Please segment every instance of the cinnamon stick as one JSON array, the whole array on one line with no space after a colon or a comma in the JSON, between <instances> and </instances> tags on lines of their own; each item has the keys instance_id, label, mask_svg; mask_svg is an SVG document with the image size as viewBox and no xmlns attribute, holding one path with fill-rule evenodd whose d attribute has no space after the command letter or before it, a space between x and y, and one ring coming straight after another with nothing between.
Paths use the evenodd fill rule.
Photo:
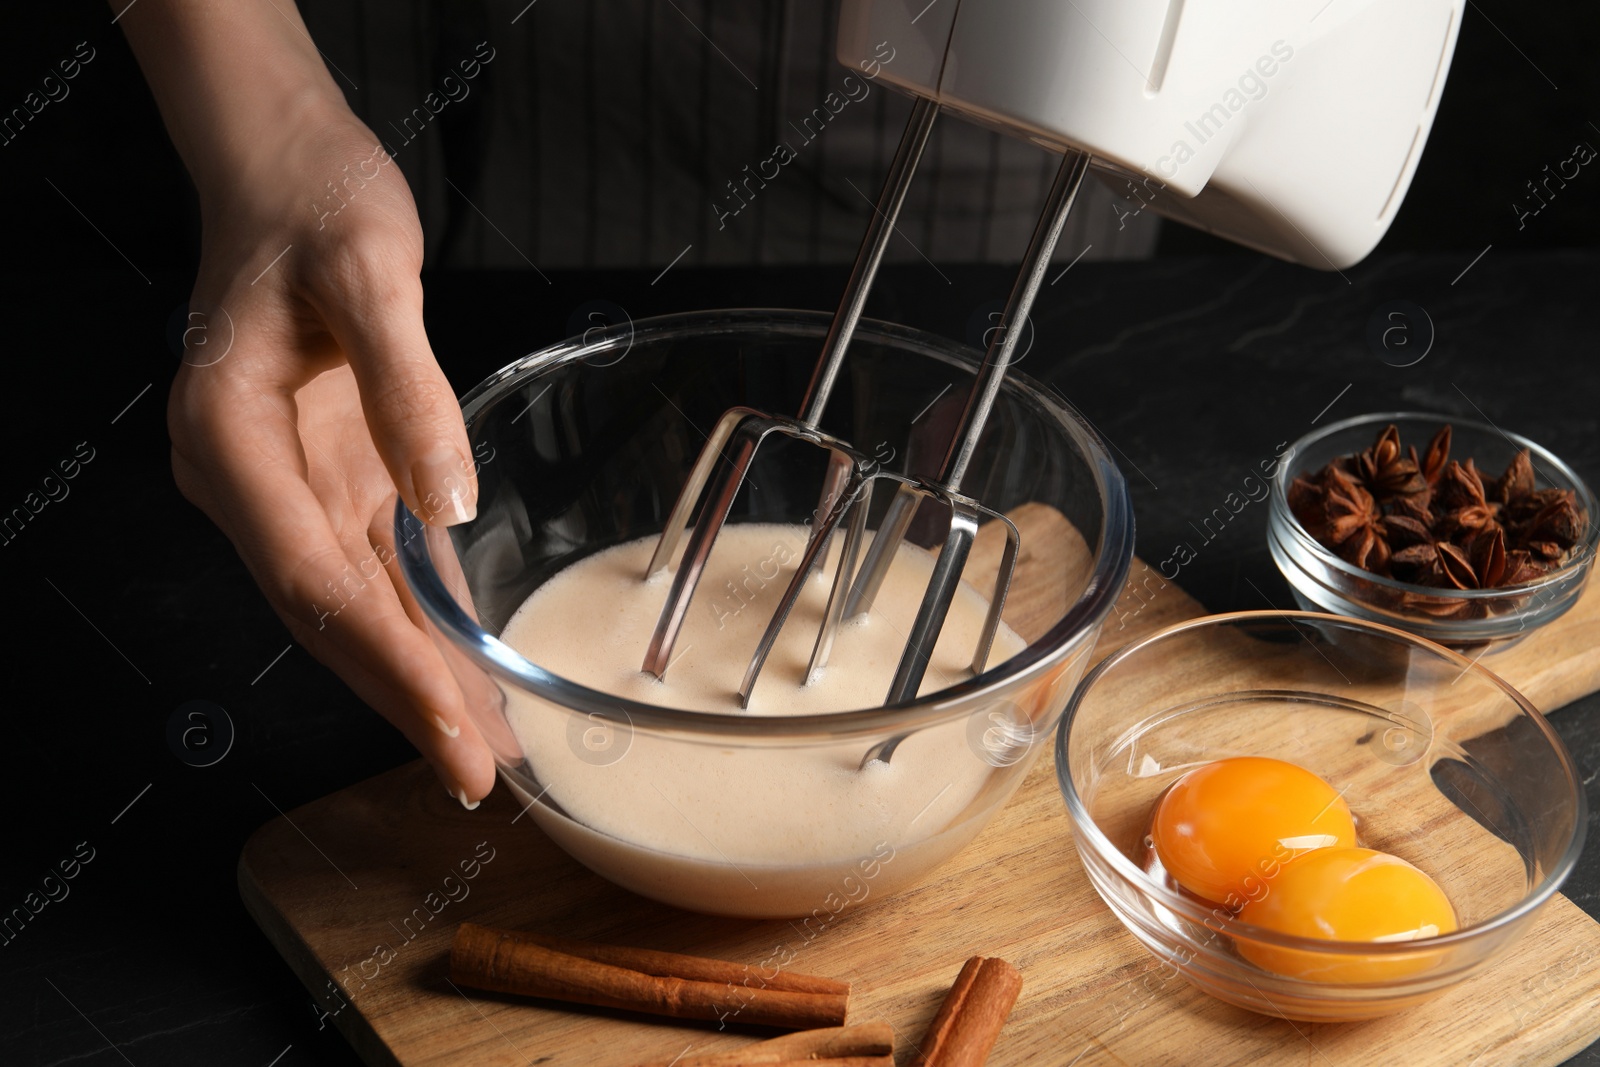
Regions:
<instances>
[{"instance_id":1,"label":"cinnamon stick","mask_svg":"<svg viewBox=\"0 0 1600 1067\"><path fill-rule=\"evenodd\" d=\"M1022 982L1021 974L1005 960L974 956L966 962L926 1032L913 1061L913 1067L982 1067L1020 993Z\"/></svg>"},{"instance_id":2,"label":"cinnamon stick","mask_svg":"<svg viewBox=\"0 0 1600 1067\"><path fill-rule=\"evenodd\" d=\"M631 959L637 966L623 966L556 950L541 943L542 937L463 922L457 929L450 955L450 978L459 984L494 991L690 1019L730 1021L795 1030L841 1026L847 1014L848 983L834 983L832 992L798 991L744 983L746 972L739 964L639 950L624 950L624 954L604 951L607 947L568 942L569 946L614 959ZM738 973L739 982L686 977L673 969L696 975Z\"/></svg>"},{"instance_id":3,"label":"cinnamon stick","mask_svg":"<svg viewBox=\"0 0 1600 1067\"><path fill-rule=\"evenodd\" d=\"M641 1067L786 1067L803 1064L807 1067L893 1067L893 1029L888 1023L877 1022L852 1026L807 1030L752 1044L739 1049L696 1056L682 1056L671 1061L659 1061Z\"/></svg>"},{"instance_id":4,"label":"cinnamon stick","mask_svg":"<svg viewBox=\"0 0 1600 1067\"><path fill-rule=\"evenodd\" d=\"M738 1058L703 1061L699 1059L683 1060L673 1063L670 1067L684 1067L685 1063L693 1067L708 1067L711 1063L718 1067L895 1067L892 1055L838 1058L831 1057L823 1058L775 1059L765 1058L754 1060Z\"/></svg>"},{"instance_id":5,"label":"cinnamon stick","mask_svg":"<svg viewBox=\"0 0 1600 1067\"><path fill-rule=\"evenodd\" d=\"M769 977L756 967L712 958L630 947L587 942L527 931L517 931L517 938L564 954L654 975L794 992L848 996L851 983L822 977L777 970Z\"/></svg>"}]
</instances>

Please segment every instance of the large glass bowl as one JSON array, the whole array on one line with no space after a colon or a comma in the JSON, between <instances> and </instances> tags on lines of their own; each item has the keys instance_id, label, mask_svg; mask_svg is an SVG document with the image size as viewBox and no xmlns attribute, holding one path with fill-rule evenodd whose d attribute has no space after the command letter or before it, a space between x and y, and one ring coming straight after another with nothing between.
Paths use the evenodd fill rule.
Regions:
<instances>
[{"instance_id":1,"label":"large glass bowl","mask_svg":"<svg viewBox=\"0 0 1600 1067\"><path fill-rule=\"evenodd\" d=\"M1490 653L1501 651L1569 610L1582 594L1595 563L1600 540L1596 497L1578 474L1559 457L1532 441L1484 423L1436 414L1395 412L1361 415L1327 425L1297 440L1273 481L1269 501L1268 540L1272 558L1289 583L1299 607L1389 624L1457 649L1487 646ZM1452 456L1464 462L1469 456L1490 481L1499 475L1521 449L1529 450L1538 487L1572 490L1588 525L1564 562L1539 579L1516 586L1462 590L1424 586L1374 574L1354 565L1317 541L1295 518L1288 505L1287 490L1297 477L1319 471L1333 459L1363 451L1391 423L1398 428L1402 442L1422 449L1443 425L1452 425Z\"/></svg>"},{"instance_id":2,"label":"large glass bowl","mask_svg":"<svg viewBox=\"0 0 1600 1067\"><path fill-rule=\"evenodd\" d=\"M479 517L445 532L396 512L396 537L404 578L420 603L510 786L534 822L569 854L615 883L666 903L706 913L759 917L827 916L910 884L971 840L1020 784L1054 726L1127 575L1134 530L1127 488L1097 433L1062 400L1018 374L1007 379L961 488L1002 512L1028 503L1054 508L1081 534L1043 582L1059 590L1020 653L946 689L888 708L875 693L859 709L791 716L704 713L622 699L555 675L500 640L507 621L534 589L563 568L603 548L659 532L711 425L733 404L787 414L797 410L830 320L817 312L742 310L671 315L563 342L518 360L474 388L462 404L479 471ZM932 475L975 372L978 353L922 332L866 320L854 339L822 426L902 472ZM797 459L818 449L763 446L730 521L804 523L817 503L820 474L809 482ZM959 771L942 781L918 773L918 749L958 753ZM881 740L909 733L889 763L858 769L863 755ZM684 831L669 847L640 826L681 817ZM884 815L912 799L924 810L907 824ZM911 539L930 546L936 538L913 527ZM874 527L890 494L874 497Z\"/></svg>"},{"instance_id":3,"label":"large glass bowl","mask_svg":"<svg viewBox=\"0 0 1600 1067\"><path fill-rule=\"evenodd\" d=\"M1558 734L1527 700L1489 671L1452 651L1389 627L1317 613L1247 612L1206 617L1164 630L1104 660L1077 687L1058 731L1055 761L1078 852L1091 882L1119 919L1159 961L1209 994L1264 1014L1318 1022L1378 1017L1419 1004L1490 966L1525 930L1570 872L1582 847L1587 811L1574 764ZM1438 882L1455 909L1460 929L1447 935L1385 943L1315 940L1239 922L1227 907L1204 902L1154 873L1147 840L1153 805L1172 782L1192 768L1235 755L1272 757L1305 767L1337 788L1356 817L1359 843L1409 861ZM1291 961L1298 974L1273 973L1245 957ZM1264 892L1272 893L1277 866L1263 859Z\"/></svg>"}]
</instances>

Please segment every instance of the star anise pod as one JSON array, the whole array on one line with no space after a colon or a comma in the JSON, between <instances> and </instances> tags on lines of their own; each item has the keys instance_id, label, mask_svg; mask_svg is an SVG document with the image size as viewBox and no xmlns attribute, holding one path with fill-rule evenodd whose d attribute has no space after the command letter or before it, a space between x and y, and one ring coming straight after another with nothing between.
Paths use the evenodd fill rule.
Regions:
<instances>
[{"instance_id":1,"label":"star anise pod","mask_svg":"<svg viewBox=\"0 0 1600 1067\"><path fill-rule=\"evenodd\" d=\"M1359 453L1336 457L1329 464L1325 471L1339 470L1352 478L1359 479L1363 477L1359 462Z\"/></svg>"},{"instance_id":2,"label":"star anise pod","mask_svg":"<svg viewBox=\"0 0 1600 1067\"><path fill-rule=\"evenodd\" d=\"M1331 494L1343 499L1333 507L1336 513L1352 510L1355 505L1351 498L1351 486L1359 487L1352 477L1340 468L1330 465L1309 476L1298 476L1287 489L1286 497L1292 513L1314 538L1326 545L1336 543L1330 523L1329 503ZM1341 531L1337 539L1341 539L1349 533L1348 529Z\"/></svg>"},{"instance_id":3,"label":"star anise pod","mask_svg":"<svg viewBox=\"0 0 1600 1067\"><path fill-rule=\"evenodd\" d=\"M1396 512L1383 518L1383 524L1391 549L1401 550L1418 545L1432 543L1428 524L1407 514Z\"/></svg>"},{"instance_id":4,"label":"star anise pod","mask_svg":"<svg viewBox=\"0 0 1600 1067\"><path fill-rule=\"evenodd\" d=\"M1402 452L1398 429L1394 424L1389 424L1370 448L1358 454L1356 460L1361 479L1380 502L1386 502L1392 498L1412 495L1425 491L1428 487L1414 458L1409 458Z\"/></svg>"},{"instance_id":5,"label":"star anise pod","mask_svg":"<svg viewBox=\"0 0 1600 1067\"><path fill-rule=\"evenodd\" d=\"M1431 508L1431 489L1424 492L1412 495L1398 497L1389 502L1390 517L1402 516L1416 521L1426 527L1431 528L1436 518Z\"/></svg>"},{"instance_id":6,"label":"star anise pod","mask_svg":"<svg viewBox=\"0 0 1600 1067\"><path fill-rule=\"evenodd\" d=\"M1356 480L1341 470L1332 470L1326 482L1323 497L1324 529L1326 542L1334 546L1343 559L1365 569L1378 570L1388 561L1389 552L1382 524L1382 516L1371 494Z\"/></svg>"},{"instance_id":7,"label":"star anise pod","mask_svg":"<svg viewBox=\"0 0 1600 1067\"><path fill-rule=\"evenodd\" d=\"M1546 563L1533 557L1529 551L1514 550L1507 553L1506 571L1503 584L1508 586L1522 584L1534 581L1548 573L1550 568Z\"/></svg>"},{"instance_id":8,"label":"star anise pod","mask_svg":"<svg viewBox=\"0 0 1600 1067\"><path fill-rule=\"evenodd\" d=\"M1584 517L1577 508L1574 495L1570 491L1559 490L1536 512L1523 521L1516 524L1514 531L1518 540L1529 545L1535 542L1548 542L1556 544L1563 550L1571 548L1582 535L1585 524Z\"/></svg>"},{"instance_id":9,"label":"star anise pod","mask_svg":"<svg viewBox=\"0 0 1600 1067\"><path fill-rule=\"evenodd\" d=\"M1447 510L1486 503L1487 499L1481 476L1477 470L1473 460L1469 457L1465 464L1453 460L1448 463L1435 486L1434 501L1440 507Z\"/></svg>"},{"instance_id":10,"label":"star anise pod","mask_svg":"<svg viewBox=\"0 0 1600 1067\"><path fill-rule=\"evenodd\" d=\"M1325 498L1324 477L1320 474L1312 479L1302 475L1295 478L1286 491L1286 497L1291 513L1312 536L1321 540L1321 526L1324 521L1323 504Z\"/></svg>"},{"instance_id":11,"label":"star anise pod","mask_svg":"<svg viewBox=\"0 0 1600 1067\"><path fill-rule=\"evenodd\" d=\"M1419 458L1415 446L1408 446L1408 453L1411 461L1417 468L1425 484L1421 491L1394 498L1388 502L1392 511L1399 511L1429 526L1433 525L1434 517L1431 507L1434 489L1448 464L1452 433L1452 427L1446 423L1431 439L1425 453Z\"/></svg>"},{"instance_id":12,"label":"star anise pod","mask_svg":"<svg viewBox=\"0 0 1600 1067\"><path fill-rule=\"evenodd\" d=\"M1501 506L1487 499L1481 477L1470 457L1464 465L1453 460L1449 463L1435 490L1435 504L1438 514L1435 533L1451 542L1462 543L1480 534L1491 532L1500 528L1497 518Z\"/></svg>"},{"instance_id":13,"label":"star anise pod","mask_svg":"<svg viewBox=\"0 0 1600 1067\"><path fill-rule=\"evenodd\" d=\"M1446 423L1432 438L1422 459L1419 464L1419 469L1429 487L1435 486L1444 472L1449 462L1449 455L1452 438L1452 426Z\"/></svg>"},{"instance_id":14,"label":"star anise pod","mask_svg":"<svg viewBox=\"0 0 1600 1067\"><path fill-rule=\"evenodd\" d=\"M1532 559L1553 562L1558 560L1565 554L1565 550L1559 544L1549 541L1532 541L1527 543L1527 549Z\"/></svg>"},{"instance_id":15,"label":"star anise pod","mask_svg":"<svg viewBox=\"0 0 1600 1067\"><path fill-rule=\"evenodd\" d=\"M1507 564L1507 556L1504 531L1497 527L1493 531L1479 536L1471 542L1468 554L1480 588L1493 588L1503 583Z\"/></svg>"},{"instance_id":16,"label":"star anise pod","mask_svg":"<svg viewBox=\"0 0 1600 1067\"><path fill-rule=\"evenodd\" d=\"M1493 588L1503 583L1507 564L1503 530L1497 528L1490 533L1478 536L1467 550L1449 542L1437 543L1439 571L1445 581L1437 583L1442 587L1469 590ZM1431 610L1424 600L1412 603L1432 616L1467 619L1487 616L1488 607L1480 601L1457 600L1454 610L1445 611L1442 605Z\"/></svg>"},{"instance_id":17,"label":"star anise pod","mask_svg":"<svg viewBox=\"0 0 1600 1067\"><path fill-rule=\"evenodd\" d=\"M1438 549L1430 539L1393 552L1390 561L1391 574L1398 579L1420 585L1441 585L1442 577Z\"/></svg>"},{"instance_id":18,"label":"star anise pod","mask_svg":"<svg viewBox=\"0 0 1600 1067\"><path fill-rule=\"evenodd\" d=\"M1522 553L1520 559L1512 560L1506 549L1503 530L1498 529L1478 536L1466 547L1447 542L1422 542L1395 553L1390 561L1394 575L1412 583L1459 589L1483 589L1504 585L1514 563L1518 567L1528 564L1527 553Z\"/></svg>"},{"instance_id":19,"label":"star anise pod","mask_svg":"<svg viewBox=\"0 0 1600 1067\"><path fill-rule=\"evenodd\" d=\"M1479 583L1467 553L1451 542L1441 542L1437 546L1441 570L1450 585L1458 589L1479 589Z\"/></svg>"},{"instance_id":20,"label":"star anise pod","mask_svg":"<svg viewBox=\"0 0 1600 1067\"><path fill-rule=\"evenodd\" d=\"M1389 544L1382 532L1381 524L1376 523L1363 528L1338 548L1340 556L1356 566L1374 573L1383 574L1387 573L1391 552Z\"/></svg>"},{"instance_id":21,"label":"star anise pod","mask_svg":"<svg viewBox=\"0 0 1600 1067\"><path fill-rule=\"evenodd\" d=\"M1349 535L1362 526L1377 521L1381 516L1372 495L1356 480L1339 469L1330 472L1324 486L1323 505L1330 538L1336 543L1342 543Z\"/></svg>"},{"instance_id":22,"label":"star anise pod","mask_svg":"<svg viewBox=\"0 0 1600 1067\"><path fill-rule=\"evenodd\" d=\"M1523 523L1550 504L1565 496L1564 491L1552 488L1533 491L1515 499L1505 505L1503 509L1504 520L1509 526Z\"/></svg>"},{"instance_id":23,"label":"star anise pod","mask_svg":"<svg viewBox=\"0 0 1600 1067\"><path fill-rule=\"evenodd\" d=\"M1536 485L1534 471L1529 450L1521 449L1500 478L1496 480L1490 492L1490 499L1503 505L1534 492Z\"/></svg>"},{"instance_id":24,"label":"star anise pod","mask_svg":"<svg viewBox=\"0 0 1600 1067\"><path fill-rule=\"evenodd\" d=\"M1400 602L1402 607L1440 619L1453 618L1482 618L1488 613L1481 604L1442 595L1436 596L1420 593L1408 592L1402 595Z\"/></svg>"}]
</instances>

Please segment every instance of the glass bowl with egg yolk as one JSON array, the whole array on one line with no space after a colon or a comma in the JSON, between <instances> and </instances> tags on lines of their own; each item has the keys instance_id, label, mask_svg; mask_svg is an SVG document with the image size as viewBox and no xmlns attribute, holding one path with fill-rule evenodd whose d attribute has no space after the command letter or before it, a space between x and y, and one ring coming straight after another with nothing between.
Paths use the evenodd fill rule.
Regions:
<instances>
[{"instance_id":1,"label":"glass bowl with egg yolk","mask_svg":"<svg viewBox=\"0 0 1600 1067\"><path fill-rule=\"evenodd\" d=\"M1019 374L1008 375L967 471L962 491L996 510L1032 517L1033 573L1013 584L996 650L979 676L968 670L982 613L975 589L963 586L916 700L882 706L940 531L919 515L871 615L842 629L822 677L800 686L828 586L814 581L784 630L746 710L735 696L744 668L803 548L827 463L824 451L773 435L763 443L707 566L663 682L639 669L671 582L643 580L648 555L719 414L736 404L779 413L798 411L831 318L814 312L743 310L682 314L591 331L513 362L469 392L462 405L480 493L476 519L443 530L397 510L395 538L403 578L425 613L516 804L551 842L620 888L691 912L801 920L807 932L913 884L972 840L1011 797L1040 756L1125 581L1133 553L1133 523L1127 488L1099 435L1062 399ZM820 425L898 474L938 469L982 354L921 331L863 319ZM625 909L643 903L594 879L592 893ZM861 763L873 746L901 736L890 762ZM876 529L893 493L875 491L867 526ZM907 574L912 598L889 590ZM992 522L978 532L980 544L1002 529ZM531 829L523 847L549 848Z\"/></svg>"},{"instance_id":2,"label":"glass bowl with egg yolk","mask_svg":"<svg viewBox=\"0 0 1600 1067\"><path fill-rule=\"evenodd\" d=\"M1556 893L1582 847L1586 808L1574 765L1560 738L1530 703L1498 677L1439 645L1375 623L1305 612L1244 612L1202 618L1168 628L1107 658L1078 684L1057 733L1056 769L1083 869L1106 905L1163 966L1156 975L1178 977L1225 1001L1269 1015L1314 1021L1350 1021L1411 1009L1494 964ZM1181 832L1186 819L1158 812L1163 800L1183 800L1183 776L1220 765L1248 770L1236 811L1210 802L1188 816L1215 819L1224 831L1214 852L1199 855ZM1380 933L1369 922L1380 898L1408 910ZM1284 782L1266 761L1299 768L1323 784ZM1191 887L1181 885L1156 854L1156 835ZM1283 801L1274 806L1248 795L1252 782Z\"/></svg>"}]
</instances>

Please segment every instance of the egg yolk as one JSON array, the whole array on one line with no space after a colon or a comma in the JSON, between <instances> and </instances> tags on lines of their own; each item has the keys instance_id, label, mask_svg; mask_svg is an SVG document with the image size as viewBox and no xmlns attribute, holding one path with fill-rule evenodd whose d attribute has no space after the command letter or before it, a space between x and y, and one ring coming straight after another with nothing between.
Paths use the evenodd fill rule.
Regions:
<instances>
[{"instance_id":1,"label":"egg yolk","mask_svg":"<svg viewBox=\"0 0 1600 1067\"><path fill-rule=\"evenodd\" d=\"M1269 885L1266 895L1245 905L1238 916L1243 922L1298 936L1333 941L1400 942L1452 932L1458 928L1454 909L1440 887L1426 874L1398 857L1364 848L1330 848L1315 851L1287 865ZM1390 956L1350 953L1308 952L1267 945L1241 938L1236 941L1240 954L1263 969L1307 980L1334 983L1384 982L1426 970L1440 962L1440 949Z\"/></svg>"},{"instance_id":2,"label":"egg yolk","mask_svg":"<svg viewBox=\"0 0 1600 1067\"><path fill-rule=\"evenodd\" d=\"M1201 897L1234 908L1263 897L1288 862L1314 849L1356 845L1355 826L1347 804L1325 780L1297 765L1266 757L1237 757L1217 761L1186 773L1167 790L1156 806L1151 831L1154 849L1163 867L1182 887Z\"/></svg>"}]
</instances>

